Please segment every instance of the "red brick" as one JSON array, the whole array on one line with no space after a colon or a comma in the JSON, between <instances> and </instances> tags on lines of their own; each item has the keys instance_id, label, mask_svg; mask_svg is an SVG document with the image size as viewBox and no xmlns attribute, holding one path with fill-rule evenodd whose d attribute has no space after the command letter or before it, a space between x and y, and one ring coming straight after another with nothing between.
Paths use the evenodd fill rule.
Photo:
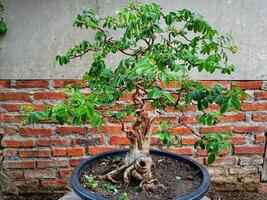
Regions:
<instances>
[{"instance_id":1,"label":"red brick","mask_svg":"<svg viewBox=\"0 0 267 200\"><path fill-rule=\"evenodd\" d=\"M231 143L235 145L240 144L245 144L246 142L246 137L242 136L233 136L231 139Z\"/></svg>"},{"instance_id":2,"label":"red brick","mask_svg":"<svg viewBox=\"0 0 267 200\"><path fill-rule=\"evenodd\" d=\"M245 103L241 104L241 110L244 111L260 111L267 110L267 103L252 103L254 104L248 103Z\"/></svg>"},{"instance_id":3,"label":"red brick","mask_svg":"<svg viewBox=\"0 0 267 200\"><path fill-rule=\"evenodd\" d=\"M4 109L9 112L16 112L21 110L21 106L17 104L3 104L1 105L0 106L3 110Z\"/></svg>"},{"instance_id":4,"label":"red brick","mask_svg":"<svg viewBox=\"0 0 267 200\"><path fill-rule=\"evenodd\" d=\"M253 113L252 118L253 121L266 122L267 120L267 114L254 114Z\"/></svg>"},{"instance_id":5,"label":"red brick","mask_svg":"<svg viewBox=\"0 0 267 200\"><path fill-rule=\"evenodd\" d=\"M33 160L28 160L10 161L4 160L3 163L3 168L8 169L20 169L35 168L36 164L35 166L35 161Z\"/></svg>"},{"instance_id":6,"label":"red brick","mask_svg":"<svg viewBox=\"0 0 267 200\"><path fill-rule=\"evenodd\" d=\"M180 86L179 82L175 81L170 81L168 85L167 85L162 81L161 80L160 84L163 89L167 89L168 88L172 89L175 88L175 89L180 88Z\"/></svg>"},{"instance_id":7,"label":"red brick","mask_svg":"<svg viewBox=\"0 0 267 200\"><path fill-rule=\"evenodd\" d=\"M231 87L232 89L237 88L250 90L257 89L261 89L262 85L262 81L233 81L231 85Z\"/></svg>"},{"instance_id":8,"label":"red brick","mask_svg":"<svg viewBox=\"0 0 267 200\"><path fill-rule=\"evenodd\" d=\"M245 125L247 126L235 126L234 128L234 132L239 133L245 133L250 132L248 133L259 132L263 132L265 131L265 127L260 125L251 126Z\"/></svg>"},{"instance_id":9,"label":"red brick","mask_svg":"<svg viewBox=\"0 0 267 200\"><path fill-rule=\"evenodd\" d=\"M34 190L37 191L38 189L38 180L15 180L14 183L18 188L20 191L28 193L34 191Z\"/></svg>"},{"instance_id":10,"label":"red brick","mask_svg":"<svg viewBox=\"0 0 267 200\"><path fill-rule=\"evenodd\" d=\"M228 84L228 81L217 81L213 80L215 81L207 80L208 81L204 80L200 80L202 81L197 81L203 85L211 88L217 86L215 85L220 85L224 87L225 88L227 88Z\"/></svg>"},{"instance_id":11,"label":"red brick","mask_svg":"<svg viewBox=\"0 0 267 200\"><path fill-rule=\"evenodd\" d=\"M19 150L19 156L23 158L32 158L51 157L51 150L49 149L32 149L28 150L29 149L25 150Z\"/></svg>"},{"instance_id":12,"label":"red brick","mask_svg":"<svg viewBox=\"0 0 267 200\"><path fill-rule=\"evenodd\" d=\"M58 179L55 179L51 180L41 180L41 187L46 188L50 190L57 189L67 189L68 183L66 180Z\"/></svg>"},{"instance_id":13,"label":"red brick","mask_svg":"<svg viewBox=\"0 0 267 200\"><path fill-rule=\"evenodd\" d=\"M95 133L113 134L121 134L125 133L121 130L121 125L105 125L107 126L103 126L101 130L98 130L96 127L91 130Z\"/></svg>"},{"instance_id":14,"label":"red brick","mask_svg":"<svg viewBox=\"0 0 267 200\"><path fill-rule=\"evenodd\" d=\"M16 140L10 139L6 139L2 141L3 146L9 148L27 147L34 147L35 145L34 141L32 140Z\"/></svg>"},{"instance_id":15,"label":"red brick","mask_svg":"<svg viewBox=\"0 0 267 200\"><path fill-rule=\"evenodd\" d=\"M66 98L66 94L61 92L38 92L34 94L34 99L39 100L61 100Z\"/></svg>"},{"instance_id":16,"label":"red brick","mask_svg":"<svg viewBox=\"0 0 267 200\"><path fill-rule=\"evenodd\" d=\"M121 120L124 122L133 122L135 118L133 115L129 115L131 116L123 117Z\"/></svg>"},{"instance_id":17,"label":"red brick","mask_svg":"<svg viewBox=\"0 0 267 200\"><path fill-rule=\"evenodd\" d=\"M196 160L198 163L203 164L204 164L204 158L202 157L198 157L193 159Z\"/></svg>"},{"instance_id":18,"label":"red brick","mask_svg":"<svg viewBox=\"0 0 267 200\"><path fill-rule=\"evenodd\" d=\"M74 147L70 148L54 148L52 152L53 156L83 156L85 152L85 149L82 147Z\"/></svg>"},{"instance_id":19,"label":"red brick","mask_svg":"<svg viewBox=\"0 0 267 200\"><path fill-rule=\"evenodd\" d=\"M53 84L55 88L63 88L70 84L74 85L81 84L82 88L84 88L88 85L87 84L85 81L81 80L77 80L73 79L74 80L53 80Z\"/></svg>"},{"instance_id":20,"label":"red brick","mask_svg":"<svg viewBox=\"0 0 267 200\"><path fill-rule=\"evenodd\" d=\"M17 150L11 149L4 149L3 152L3 156L8 157L13 157L17 156L18 152Z\"/></svg>"},{"instance_id":21,"label":"red brick","mask_svg":"<svg viewBox=\"0 0 267 200\"><path fill-rule=\"evenodd\" d=\"M9 127L5 127L4 132L5 130L5 134L12 135L16 134L17 130L14 128Z\"/></svg>"},{"instance_id":22,"label":"red brick","mask_svg":"<svg viewBox=\"0 0 267 200\"><path fill-rule=\"evenodd\" d=\"M69 139L61 138L50 138L46 139L38 139L36 142L37 145L40 146L53 146L51 145L58 146L69 146L71 142Z\"/></svg>"},{"instance_id":23,"label":"red brick","mask_svg":"<svg viewBox=\"0 0 267 200\"><path fill-rule=\"evenodd\" d=\"M37 168L52 168L67 167L69 166L69 161L65 159L62 159L58 160L37 160Z\"/></svg>"},{"instance_id":24,"label":"red brick","mask_svg":"<svg viewBox=\"0 0 267 200\"><path fill-rule=\"evenodd\" d=\"M209 107L204 110L206 111L219 111L220 110L220 106L216 104L211 104L207 106Z\"/></svg>"},{"instance_id":25,"label":"red brick","mask_svg":"<svg viewBox=\"0 0 267 200\"><path fill-rule=\"evenodd\" d=\"M47 169L48 170L42 169L36 169L32 170L25 170L24 173L25 179L43 179L52 178L56 178L56 172L55 170Z\"/></svg>"},{"instance_id":26,"label":"red brick","mask_svg":"<svg viewBox=\"0 0 267 200\"><path fill-rule=\"evenodd\" d=\"M153 122L153 124L159 124L161 122L169 122L173 124L176 124L177 120L177 118L175 117L156 117Z\"/></svg>"},{"instance_id":27,"label":"red brick","mask_svg":"<svg viewBox=\"0 0 267 200\"><path fill-rule=\"evenodd\" d=\"M25 104L22 106L32 106L34 111L44 111L46 106L48 105L44 104Z\"/></svg>"},{"instance_id":28,"label":"red brick","mask_svg":"<svg viewBox=\"0 0 267 200\"><path fill-rule=\"evenodd\" d=\"M59 176L63 178L67 178L71 176L73 170L71 169L60 169L59 172Z\"/></svg>"},{"instance_id":29,"label":"red brick","mask_svg":"<svg viewBox=\"0 0 267 200\"><path fill-rule=\"evenodd\" d=\"M22 179L24 176L24 174L22 170L15 170L9 171L5 170L5 173L9 178L14 179Z\"/></svg>"},{"instance_id":30,"label":"red brick","mask_svg":"<svg viewBox=\"0 0 267 200\"><path fill-rule=\"evenodd\" d=\"M267 100L267 92L265 91L263 92L256 92L255 95L255 99L258 100Z\"/></svg>"},{"instance_id":31,"label":"red brick","mask_svg":"<svg viewBox=\"0 0 267 200\"><path fill-rule=\"evenodd\" d=\"M20 131L20 135L27 136L33 136L37 135L50 136L52 134L52 130L49 128L30 128L26 127L28 128L24 127L26 128L21 128Z\"/></svg>"},{"instance_id":32,"label":"red brick","mask_svg":"<svg viewBox=\"0 0 267 200\"><path fill-rule=\"evenodd\" d=\"M0 101L30 101L30 95L29 93L21 92L1 92L0 95Z\"/></svg>"},{"instance_id":33,"label":"red brick","mask_svg":"<svg viewBox=\"0 0 267 200\"><path fill-rule=\"evenodd\" d=\"M194 145L196 141L200 140L199 139L198 137L188 137L190 138L183 137L182 140L182 144L185 145Z\"/></svg>"},{"instance_id":34,"label":"red brick","mask_svg":"<svg viewBox=\"0 0 267 200\"><path fill-rule=\"evenodd\" d=\"M135 93L125 93L120 99L121 101L125 101L132 100L132 95Z\"/></svg>"},{"instance_id":35,"label":"red brick","mask_svg":"<svg viewBox=\"0 0 267 200\"><path fill-rule=\"evenodd\" d=\"M221 122L231 122L240 121L244 121L245 119L245 114L241 114L242 113L238 114L234 114L221 116Z\"/></svg>"},{"instance_id":36,"label":"red brick","mask_svg":"<svg viewBox=\"0 0 267 200\"><path fill-rule=\"evenodd\" d=\"M234 149L234 153L238 155L241 154L263 154L264 152L264 146L235 146Z\"/></svg>"},{"instance_id":37,"label":"red brick","mask_svg":"<svg viewBox=\"0 0 267 200\"><path fill-rule=\"evenodd\" d=\"M73 158L71 159L70 160L70 166L75 167L86 158Z\"/></svg>"},{"instance_id":38,"label":"red brick","mask_svg":"<svg viewBox=\"0 0 267 200\"><path fill-rule=\"evenodd\" d=\"M256 135L255 138L255 143L265 143L266 139L265 135Z\"/></svg>"},{"instance_id":39,"label":"red brick","mask_svg":"<svg viewBox=\"0 0 267 200\"><path fill-rule=\"evenodd\" d=\"M192 155L193 151L192 148L188 147L172 148L174 147L168 149L168 150L178 154L187 155Z\"/></svg>"},{"instance_id":40,"label":"red brick","mask_svg":"<svg viewBox=\"0 0 267 200\"><path fill-rule=\"evenodd\" d=\"M119 147L117 146L107 146L103 147L89 147L89 150L88 151L90 155L93 155L105 152L119 149Z\"/></svg>"},{"instance_id":41,"label":"red brick","mask_svg":"<svg viewBox=\"0 0 267 200\"><path fill-rule=\"evenodd\" d=\"M177 135L188 135L192 133L190 129L186 127L173 127L175 128L171 128L171 130L172 134Z\"/></svg>"},{"instance_id":42,"label":"red brick","mask_svg":"<svg viewBox=\"0 0 267 200\"><path fill-rule=\"evenodd\" d=\"M188 112L190 111L195 112L197 110L195 105L189 105L185 107L185 111Z\"/></svg>"},{"instance_id":43,"label":"red brick","mask_svg":"<svg viewBox=\"0 0 267 200\"><path fill-rule=\"evenodd\" d=\"M209 166L220 166L231 165L235 165L236 161L236 158L235 157L231 157L227 156L228 157L218 157L216 158L214 163L213 163Z\"/></svg>"},{"instance_id":44,"label":"red brick","mask_svg":"<svg viewBox=\"0 0 267 200\"><path fill-rule=\"evenodd\" d=\"M22 115L10 115L0 114L0 122L13 123L18 123L22 121L25 117Z\"/></svg>"},{"instance_id":45,"label":"red brick","mask_svg":"<svg viewBox=\"0 0 267 200\"><path fill-rule=\"evenodd\" d=\"M187 116L184 116L180 117L179 121L180 123L191 124L196 124L197 123L197 119L194 117Z\"/></svg>"},{"instance_id":46,"label":"red brick","mask_svg":"<svg viewBox=\"0 0 267 200\"><path fill-rule=\"evenodd\" d=\"M156 109L152 107L150 103L146 103L145 106L145 110L148 111L154 111Z\"/></svg>"},{"instance_id":47,"label":"red brick","mask_svg":"<svg viewBox=\"0 0 267 200\"><path fill-rule=\"evenodd\" d=\"M197 155L201 156L205 156L208 155L207 151L199 148L196 150ZM228 149L224 149L226 150L219 151L219 155L226 155L230 152L229 151Z\"/></svg>"},{"instance_id":48,"label":"red brick","mask_svg":"<svg viewBox=\"0 0 267 200\"><path fill-rule=\"evenodd\" d=\"M74 134L72 133L77 134L87 134L88 132L88 128L86 127L56 127L56 132L59 134Z\"/></svg>"},{"instance_id":49,"label":"red brick","mask_svg":"<svg viewBox=\"0 0 267 200\"><path fill-rule=\"evenodd\" d=\"M226 132L230 132L231 130L231 126L218 126L216 127L202 127L200 128L200 132L201 134L210 133L215 133Z\"/></svg>"},{"instance_id":50,"label":"red brick","mask_svg":"<svg viewBox=\"0 0 267 200\"><path fill-rule=\"evenodd\" d=\"M112 136L110 139L110 144L121 145L126 145L130 144L130 142L128 138L127 137L119 136Z\"/></svg>"},{"instance_id":51,"label":"red brick","mask_svg":"<svg viewBox=\"0 0 267 200\"><path fill-rule=\"evenodd\" d=\"M16 87L19 88L48 88L48 81L46 80L16 80Z\"/></svg>"},{"instance_id":52,"label":"red brick","mask_svg":"<svg viewBox=\"0 0 267 200\"><path fill-rule=\"evenodd\" d=\"M175 127L171 128L171 133L175 135L190 135L192 133L190 129L186 127ZM158 126L154 126L153 128L152 126L152 131L153 133L159 130L159 127Z\"/></svg>"},{"instance_id":53,"label":"red brick","mask_svg":"<svg viewBox=\"0 0 267 200\"><path fill-rule=\"evenodd\" d=\"M0 88L10 88L11 86L10 80L0 80Z\"/></svg>"}]
</instances>

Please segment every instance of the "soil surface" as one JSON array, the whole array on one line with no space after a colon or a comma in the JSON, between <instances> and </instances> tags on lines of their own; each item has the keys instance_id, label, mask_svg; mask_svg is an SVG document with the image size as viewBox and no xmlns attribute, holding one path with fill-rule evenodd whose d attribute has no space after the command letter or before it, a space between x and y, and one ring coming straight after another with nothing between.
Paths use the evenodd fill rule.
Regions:
<instances>
[{"instance_id":1,"label":"soil surface","mask_svg":"<svg viewBox=\"0 0 267 200\"><path fill-rule=\"evenodd\" d=\"M130 184L126 189L123 185L122 179L122 175L116 177L116 180L121 180L118 188L116 193L106 190L103 185L108 182L102 181L99 182L99 187L93 191L100 196L116 200L123 194L127 192L129 199L148 200L148 199L159 200L165 200L172 199L175 197L184 195L191 192L197 188L200 184L202 182L202 178L198 170L194 169L188 165L180 162L171 158L161 156L151 155L154 162L154 166L152 171L154 178L158 179L160 183L164 185L168 190L159 189L158 191L152 193L152 192L141 191L139 187L139 183L134 181L135 180L130 181ZM80 182L86 187L86 181L84 175L94 174L94 176L99 175L103 175L119 166L115 165L106 164L101 161L85 170L81 176Z\"/></svg>"},{"instance_id":2,"label":"soil surface","mask_svg":"<svg viewBox=\"0 0 267 200\"><path fill-rule=\"evenodd\" d=\"M254 192L247 192L243 191L241 192L210 192L206 195L212 200L267 200L267 194L261 194Z\"/></svg>"}]
</instances>

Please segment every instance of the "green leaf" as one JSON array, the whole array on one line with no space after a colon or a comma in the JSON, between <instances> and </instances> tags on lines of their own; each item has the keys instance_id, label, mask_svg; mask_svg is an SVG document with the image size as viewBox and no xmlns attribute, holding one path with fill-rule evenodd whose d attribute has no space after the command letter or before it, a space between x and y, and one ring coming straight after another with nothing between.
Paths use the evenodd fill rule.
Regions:
<instances>
[{"instance_id":1,"label":"green leaf","mask_svg":"<svg viewBox=\"0 0 267 200\"><path fill-rule=\"evenodd\" d=\"M6 34L7 30L7 28L6 23L2 20L0 20L0 35L2 35Z\"/></svg>"},{"instance_id":2,"label":"green leaf","mask_svg":"<svg viewBox=\"0 0 267 200\"><path fill-rule=\"evenodd\" d=\"M121 187L119 185L115 185L110 183L106 183L103 185L106 190L113 192L113 194L115 194L119 191L117 189Z\"/></svg>"},{"instance_id":3,"label":"green leaf","mask_svg":"<svg viewBox=\"0 0 267 200\"><path fill-rule=\"evenodd\" d=\"M124 192L124 193L119 196L118 195L118 200L129 200L127 192Z\"/></svg>"},{"instance_id":4,"label":"green leaf","mask_svg":"<svg viewBox=\"0 0 267 200\"><path fill-rule=\"evenodd\" d=\"M153 98L157 99L158 98L162 95L162 91L158 89L154 89L150 91L147 96L149 97L147 98Z\"/></svg>"},{"instance_id":5,"label":"green leaf","mask_svg":"<svg viewBox=\"0 0 267 200\"><path fill-rule=\"evenodd\" d=\"M43 120L48 118L47 114L44 112L39 111L35 112L36 119L37 117L39 120Z\"/></svg>"},{"instance_id":6,"label":"green leaf","mask_svg":"<svg viewBox=\"0 0 267 200\"><path fill-rule=\"evenodd\" d=\"M168 15L165 17L165 21L167 25L171 25L172 23L172 16L170 15Z\"/></svg>"},{"instance_id":7,"label":"green leaf","mask_svg":"<svg viewBox=\"0 0 267 200\"><path fill-rule=\"evenodd\" d=\"M217 156L215 153L211 153L208 157L207 162L209 163L207 164L212 164L215 160Z\"/></svg>"},{"instance_id":8,"label":"green leaf","mask_svg":"<svg viewBox=\"0 0 267 200\"><path fill-rule=\"evenodd\" d=\"M228 110L229 106L228 102L224 102L221 106L220 108L220 112L221 114L226 112Z\"/></svg>"},{"instance_id":9,"label":"green leaf","mask_svg":"<svg viewBox=\"0 0 267 200\"><path fill-rule=\"evenodd\" d=\"M100 114L96 113L95 114L91 122L91 124L93 127L97 125L101 122L101 118Z\"/></svg>"}]
</instances>

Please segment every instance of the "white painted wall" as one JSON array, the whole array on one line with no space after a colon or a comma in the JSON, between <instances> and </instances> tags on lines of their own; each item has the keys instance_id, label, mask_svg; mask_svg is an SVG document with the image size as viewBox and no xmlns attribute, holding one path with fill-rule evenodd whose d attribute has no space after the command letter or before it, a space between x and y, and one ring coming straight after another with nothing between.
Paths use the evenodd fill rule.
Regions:
<instances>
[{"instance_id":1,"label":"white painted wall","mask_svg":"<svg viewBox=\"0 0 267 200\"><path fill-rule=\"evenodd\" d=\"M72 79L81 78L82 74L90 65L90 55L81 60L73 62L65 68L59 67L53 65L53 59L56 54L65 52L67 48L83 39L90 39L92 33L73 28L72 24L76 14L86 6L96 9L100 16L113 14L117 10L123 6L128 4L131 0L1 0L6 8L4 17L8 27L8 31L6 35L0 39L0 79L52 79L67 78ZM165 11L176 10L184 8L191 9L198 12L206 17L209 22L216 27L223 33L232 31L236 42L239 47L239 52L230 58L238 68L237 72L233 75L229 76L224 76L217 74L212 75L192 73L191 77L194 79L212 79L267 80L267 0L153 0L162 5ZM120 57L116 56L109 59L108 63L112 65L116 64ZM143 2L153 2L151 0Z\"/></svg>"}]
</instances>

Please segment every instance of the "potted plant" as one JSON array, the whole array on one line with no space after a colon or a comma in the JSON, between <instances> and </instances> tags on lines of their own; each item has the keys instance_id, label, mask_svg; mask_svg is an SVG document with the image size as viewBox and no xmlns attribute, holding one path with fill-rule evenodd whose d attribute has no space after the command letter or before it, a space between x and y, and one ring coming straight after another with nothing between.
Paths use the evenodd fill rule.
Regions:
<instances>
[{"instance_id":1,"label":"potted plant","mask_svg":"<svg viewBox=\"0 0 267 200\"><path fill-rule=\"evenodd\" d=\"M232 64L228 64L228 52L236 53L237 48L232 41L231 35L219 35L218 31L207 23L202 16L189 10L185 9L164 14L161 7L157 4L130 3L127 7L122 8L116 15L99 18L92 9L87 8L75 19L74 26L95 31L94 42L83 40L80 44L68 49L67 54L55 56L55 61L62 65L66 65L73 59L82 57L88 53L93 52L92 64L88 71L84 74L83 78L90 90L89 94L82 93L79 87L67 89L68 98L62 102L48 108L43 112L31 112L28 108L27 119L28 123L34 124L41 119L51 119L61 124L65 123L79 125L88 123L100 130L103 123L108 120L121 124L121 129L126 135L130 142L129 149L106 153L92 157L82 163L74 170L71 181L72 186L75 192L84 199L103 199L112 198L118 199L201 199L209 189L210 179L208 173L200 164L188 158L172 153L156 150L150 150L151 135L155 134L168 147L172 145L180 146L181 137L173 136L169 122L159 123L159 129L154 133L152 129L155 119L166 114L166 109L172 107L183 115L187 105L193 105L197 107L199 114L197 118L198 122L204 125L213 125L219 123L221 115L231 109L240 110L240 99L245 93L240 89L228 90L220 85L209 88L196 81L189 81L189 70L205 71L211 74L216 71L225 74L231 74L235 68ZM230 141L232 133L223 132L219 134L211 133L200 135L189 126L181 122L182 126L189 128L200 139L195 144L194 148L202 148L208 152L207 164L213 163L221 150L232 148ZM119 54L123 56L117 66L107 66L105 62L110 54ZM196 178L197 183L189 189L188 194L178 192L177 187L182 187L191 184L187 180ZM206 110L211 103L220 105L220 111L207 112ZM125 93L131 93L131 100L123 103L120 100ZM125 124L124 118L133 116L134 120L131 126ZM137 186L142 192L138 193L131 186ZM178 174L183 170L189 173L183 176ZM168 89L168 84L173 84L175 89ZM147 106L151 105L152 109L146 110ZM175 164L164 166L166 162ZM156 172L161 168L161 174ZM176 188L170 188L170 184Z\"/></svg>"}]
</instances>

